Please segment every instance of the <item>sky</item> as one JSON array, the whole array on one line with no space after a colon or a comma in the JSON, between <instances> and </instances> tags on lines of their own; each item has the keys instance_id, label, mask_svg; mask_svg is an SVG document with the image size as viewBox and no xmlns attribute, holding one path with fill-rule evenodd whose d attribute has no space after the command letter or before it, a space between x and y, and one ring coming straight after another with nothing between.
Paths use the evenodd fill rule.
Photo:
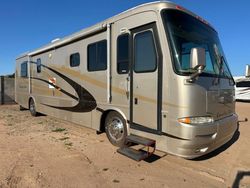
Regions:
<instances>
[{"instance_id":1,"label":"sky","mask_svg":"<svg viewBox=\"0 0 250 188\"><path fill-rule=\"evenodd\" d=\"M15 58L24 52L31 51L48 43L55 38L61 38L68 35L90 26L114 15L140 4L153 1L145 0L69 0L21 0L0 0L0 75L13 74L15 67ZM250 0L244 0L234 1L230 0L171 0L176 3L197 14L206 20L215 27L219 34L220 39L231 71L234 76L244 75L245 71L245 65L250 63L250 46L247 45L250 43Z\"/></svg>"}]
</instances>

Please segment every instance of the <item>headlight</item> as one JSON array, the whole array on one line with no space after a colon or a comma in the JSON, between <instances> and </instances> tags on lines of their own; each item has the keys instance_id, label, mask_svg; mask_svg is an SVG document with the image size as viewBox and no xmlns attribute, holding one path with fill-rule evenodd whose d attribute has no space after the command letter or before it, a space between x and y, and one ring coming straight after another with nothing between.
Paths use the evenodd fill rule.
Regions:
<instances>
[{"instance_id":1,"label":"headlight","mask_svg":"<svg viewBox=\"0 0 250 188\"><path fill-rule=\"evenodd\" d=\"M198 124L196 125L202 124L206 124L215 122L213 121L215 120L211 117L207 116L208 117L187 117L178 119L178 122L188 124Z\"/></svg>"}]
</instances>

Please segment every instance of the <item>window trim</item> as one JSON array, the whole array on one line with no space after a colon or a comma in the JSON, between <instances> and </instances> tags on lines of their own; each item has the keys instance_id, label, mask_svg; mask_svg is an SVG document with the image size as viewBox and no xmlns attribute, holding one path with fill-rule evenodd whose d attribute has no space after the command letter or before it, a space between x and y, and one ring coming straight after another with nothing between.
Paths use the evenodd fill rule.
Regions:
<instances>
[{"instance_id":1,"label":"window trim","mask_svg":"<svg viewBox=\"0 0 250 188\"><path fill-rule=\"evenodd\" d=\"M102 71L106 71L107 70L107 66L108 62L107 61L107 57L106 60L106 65L105 69L91 70L89 70L89 50L90 46L95 44L95 45L99 43L104 42L106 43L106 50L108 46L107 44L107 40L105 39L98 41L88 44L87 49L87 68L88 72L93 72ZM105 51L106 54L106 58L108 54L107 53L107 49L106 52ZM97 56L97 53L96 54Z\"/></svg>"},{"instance_id":2,"label":"window trim","mask_svg":"<svg viewBox=\"0 0 250 188\"><path fill-rule=\"evenodd\" d=\"M130 70L129 66L130 62L130 46L131 48L130 39L131 35L129 33L125 33L123 34L122 34L118 36L116 42L117 40L116 53L117 53L116 58L116 70L118 74L128 74ZM119 65L118 60L118 54L119 56L118 51L119 42L118 42L120 37L124 37L122 36L128 36L128 68L126 72L119 72L118 67L118 63Z\"/></svg>"},{"instance_id":3,"label":"window trim","mask_svg":"<svg viewBox=\"0 0 250 188\"><path fill-rule=\"evenodd\" d=\"M78 52L74 53L73 52L70 56L70 64L69 62L70 66L71 67L79 67L81 62L81 60L80 53ZM71 59L74 55L78 55L79 57L79 64L76 65L72 65L71 61L72 63Z\"/></svg>"},{"instance_id":4,"label":"window trim","mask_svg":"<svg viewBox=\"0 0 250 188\"><path fill-rule=\"evenodd\" d=\"M154 30L151 28L147 29L146 29L136 33L135 34L133 37L133 63L134 61L133 66L133 71L136 73L151 73L156 71L158 67L159 59L158 51L157 49L156 42L154 34ZM143 33L145 32L151 32L154 46L155 56L156 60L155 58L156 62L155 60L155 68L151 70L143 71L136 71L135 68L135 37L139 34Z\"/></svg>"}]
</instances>

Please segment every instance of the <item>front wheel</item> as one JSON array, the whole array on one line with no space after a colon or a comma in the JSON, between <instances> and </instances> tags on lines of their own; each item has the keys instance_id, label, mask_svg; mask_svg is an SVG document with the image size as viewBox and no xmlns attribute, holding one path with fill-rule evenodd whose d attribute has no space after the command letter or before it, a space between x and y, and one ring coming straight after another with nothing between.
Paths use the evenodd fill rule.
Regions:
<instances>
[{"instance_id":1,"label":"front wheel","mask_svg":"<svg viewBox=\"0 0 250 188\"><path fill-rule=\"evenodd\" d=\"M36 116L39 114L37 113L35 103L33 99L30 100L29 108L31 115L35 117Z\"/></svg>"},{"instance_id":2,"label":"front wheel","mask_svg":"<svg viewBox=\"0 0 250 188\"><path fill-rule=\"evenodd\" d=\"M113 111L109 113L108 114L105 121L105 131L108 138L112 145L113 144L114 146L123 147L126 145L127 128L125 119L119 113L115 111Z\"/></svg>"}]
</instances>

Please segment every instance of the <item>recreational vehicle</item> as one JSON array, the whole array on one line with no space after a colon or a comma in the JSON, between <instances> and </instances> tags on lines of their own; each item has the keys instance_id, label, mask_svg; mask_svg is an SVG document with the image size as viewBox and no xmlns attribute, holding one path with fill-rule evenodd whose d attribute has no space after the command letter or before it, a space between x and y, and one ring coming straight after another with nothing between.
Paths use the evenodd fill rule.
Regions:
<instances>
[{"instance_id":1,"label":"recreational vehicle","mask_svg":"<svg viewBox=\"0 0 250 188\"><path fill-rule=\"evenodd\" d=\"M236 100L241 101L250 101L250 65L247 65L246 68L246 72L245 76L242 76L234 77L235 83L236 81L235 88L235 96Z\"/></svg>"},{"instance_id":2,"label":"recreational vehicle","mask_svg":"<svg viewBox=\"0 0 250 188\"><path fill-rule=\"evenodd\" d=\"M38 112L91 128L99 132L106 132L108 139L113 145L118 146L118 152L137 160L143 159L151 155L156 149L186 158L195 158L212 151L229 141L232 137L237 128L237 116L235 112L234 89L234 81L231 74L216 31L207 21L182 7L172 3L161 1L140 5L115 16L93 26L51 43L45 46L25 54L16 59L16 101L23 108L29 109L32 115L36 116ZM130 143L142 144L146 150L137 150Z\"/></svg>"}]
</instances>

